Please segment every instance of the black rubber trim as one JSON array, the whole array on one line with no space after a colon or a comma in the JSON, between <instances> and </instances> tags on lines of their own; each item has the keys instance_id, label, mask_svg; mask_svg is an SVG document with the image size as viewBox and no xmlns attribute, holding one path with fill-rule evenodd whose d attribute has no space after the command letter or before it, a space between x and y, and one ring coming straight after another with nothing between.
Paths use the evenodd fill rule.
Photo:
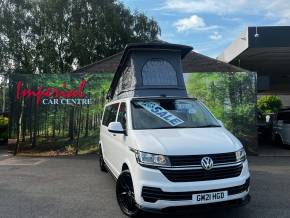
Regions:
<instances>
[{"instance_id":1,"label":"black rubber trim","mask_svg":"<svg viewBox=\"0 0 290 218\"><path fill-rule=\"evenodd\" d=\"M230 166L216 167L210 170L198 169L182 169L178 170L164 169L160 169L160 170L165 177L170 181L175 182L188 182L205 181L223 179L232 178L240 176L241 173L243 168L243 164L242 163L238 165Z\"/></svg>"}]
</instances>

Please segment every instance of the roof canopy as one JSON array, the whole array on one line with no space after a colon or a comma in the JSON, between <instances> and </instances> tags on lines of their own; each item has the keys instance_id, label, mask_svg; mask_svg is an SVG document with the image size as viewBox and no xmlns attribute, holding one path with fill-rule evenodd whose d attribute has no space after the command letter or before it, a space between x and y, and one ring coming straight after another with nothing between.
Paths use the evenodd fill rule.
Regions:
<instances>
[{"instance_id":1,"label":"roof canopy","mask_svg":"<svg viewBox=\"0 0 290 218\"><path fill-rule=\"evenodd\" d=\"M217 60L193 51L191 51L183 58L182 62L183 73L202 72L241 72L246 70L237 67L219 60ZM123 52L121 52L116 54L86 66L80 68L72 72L73 73L101 72L114 73L117 69L121 60Z\"/></svg>"},{"instance_id":2,"label":"roof canopy","mask_svg":"<svg viewBox=\"0 0 290 218\"><path fill-rule=\"evenodd\" d=\"M127 45L124 51L74 71L73 73L85 73L92 72L96 73L101 72L115 72L115 74L107 97L117 99L132 96L149 96L162 95L166 94L168 96L187 96L182 73L205 72L244 72L245 70L209 57L200 54L192 51L192 47L183 45L173 44L161 41L154 41L156 42L144 43L137 43Z\"/></svg>"}]
</instances>

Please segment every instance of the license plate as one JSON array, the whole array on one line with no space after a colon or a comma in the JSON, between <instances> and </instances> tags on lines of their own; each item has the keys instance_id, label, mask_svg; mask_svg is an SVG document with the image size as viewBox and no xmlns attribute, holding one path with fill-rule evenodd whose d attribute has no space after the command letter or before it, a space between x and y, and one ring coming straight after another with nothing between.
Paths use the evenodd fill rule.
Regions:
<instances>
[{"instance_id":1,"label":"license plate","mask_svg":"<svg viewBox=\"0 0 290 218\"><path fill-rule=\"evenodd\" d=\"M207 203L223 201L227 199L228 198L228 194L227 191L223 191L219 192L203 193L197 194L193 194L192 198L193 202L197 204L202 203Z\"/></svg>"}]
</instances>

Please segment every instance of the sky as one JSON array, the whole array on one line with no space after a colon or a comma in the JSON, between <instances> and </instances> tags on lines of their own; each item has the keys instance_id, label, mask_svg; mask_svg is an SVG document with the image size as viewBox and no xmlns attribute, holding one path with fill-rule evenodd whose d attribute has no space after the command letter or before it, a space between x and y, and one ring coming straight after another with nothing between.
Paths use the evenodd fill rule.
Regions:
<instances>
[{"instance_id":1,"label":"sky","mask_svg":"<svg viewBox=\"0 0 290 218\"><path fill-rule=\"evenodd\" d=\"M120 0L122 3L133 11L137 11L144 12L147 16L152 17L156 20L161 28L161 39L168 42L189 45L193 47L195 51L209 56L215 58L235 39L249 26L255 26L290 25L290 0Z\"/></svg>"}]
</instances>

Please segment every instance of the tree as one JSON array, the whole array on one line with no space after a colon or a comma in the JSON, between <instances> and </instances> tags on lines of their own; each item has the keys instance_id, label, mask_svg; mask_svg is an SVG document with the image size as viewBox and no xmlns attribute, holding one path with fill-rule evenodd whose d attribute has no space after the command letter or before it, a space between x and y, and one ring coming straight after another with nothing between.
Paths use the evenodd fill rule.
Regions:
<instances>
[{"instance_id":1,"label":"tree","mask_svg":"<svg viewBox=\"0 0 290 218\"><path fill-rule=\"evenodd\" d=\"M282 102L280 98L281 97L275 96L262 96L259 100L258 98L257 105L258 109L262 112L263 115L266 115L270 113L275 113L279 111L282 107Z\"/></svg>"},{"instance_id":2,"label":"tree","mask_svg":"<svg viewBox=\"0 0 290 218\"><path fill-rule=\"evenodd\" d=\"M214 73L216 72L209 73L203 72L201 73L192 73L187 81L187 88L189 95L197 98L203 102L218 119L222 120L226 127L237 136L247 145L253 144L256 136L255 134L256 130L256 101L255 74L245 72L227 73Z\"/></svg>"},{"instance_id":3,"label":"tree","mask_svg":"<svg viewBox=\"0 0 290 218\"><path fill-rule=\"evenodd\" d=\"M85 136L95 135L101 118L105 96L113 75L94 75L88 89L88 93L96 102L95 106L88 106L78 110L76 107L70 106L66 108L59 106L47 106L37 107L36 102L28 98L17 102L15 98L16 80L22 80L29 87L35 89L39 86L45 86L58 87L64 81L72 84L71 78L67 78L68 73L77 67L86 65L114 54L123 50L127 43L134 42L140 42L156 40L160 34L160 29L156 21L139 12L132 12L117 0L0 0L0 73L10 74L9 83L9 91L6 90L5 82L1 84L0 96L1 110L10 106L9 131L9 137L17 137L17 144L15 154L24 144L29 142L32 148L42 145L41 140L47 142L51 139L57 140L60 135L69 139L69 143L79 142L82 130L85 129ZM10 97L6 102L5 95ZM92 75L81 75L84 76L93 77ZM30 74L27 78L25 74ZM94 138L94 142L99 141ZM53 145L57 145L56 141Z\"/></svg>"},{"instance_id":4,"label":"tree","mask_svg":"<svg viewBox=\"0 0 290 218\"><path fill-rule=\"evenodd\" d=\"M7 112L8 108L7 110L7 96L8 84L8 80L6 76L0 74L0 113L1 113Z\"/></svg>"},{"instance_id":5,"label":"tree","mask_svg":"<svg viewBox=\"0 0 290 218\"><path fill-rule=\"evenodd\" d=\"M136 12L132 12L122 4L115 0L10 0L0 0L0 71L8 72L13 71L27 73L61 73L70 72L73 68L86 65L120 51L124 48L127 43L141 41L148 41L155 40L160 34L160 28L155 20L146 16L142 13Z\"/></svg>"},{"instance_id":6,"label":"tree","mask_svg":"<svg viewBox=\"0 0 290 218\"><path fill-rule=\"evenodd\" d=\"M77 150L82 150L83 145L95 147L98 145L99 130L99 126L105 102L105 96L109 88L113 75L108 73L92 73L83 75L75 74L42 74L38 75L28 74L12 74L9 79L10 80L9 97L13 101L9 101L11 115L9 121L10 138L17 138L17 144L14 150L15 154L19 151L25 151L25 149L42 150L64 150L68 144ZM85 97L91 100L91 105L86 105L80 106L76 104L63 104L45 105L41 103L38 106L34 97L28 97L17 99L16 97L17 81L23 81L23 88L27 88L35 90L41 86L45 90L49 87L54 87L64 91L68 91L78 87L83 79L87 81L84 89ZM64 88L64 82L66 85Z\"/></svg>"},{"instance_id":7,"label":"tree","mask_svg":"<svg viewBox=\"0 0 290 218\"><path fill-rule=\"evenodd\" d=\"M2 113L0 113L0 143L2 143L2 141L7 142L8 140L8 123L9 121L7 115L6 115Z\"/></svg>"}]
</instances>

